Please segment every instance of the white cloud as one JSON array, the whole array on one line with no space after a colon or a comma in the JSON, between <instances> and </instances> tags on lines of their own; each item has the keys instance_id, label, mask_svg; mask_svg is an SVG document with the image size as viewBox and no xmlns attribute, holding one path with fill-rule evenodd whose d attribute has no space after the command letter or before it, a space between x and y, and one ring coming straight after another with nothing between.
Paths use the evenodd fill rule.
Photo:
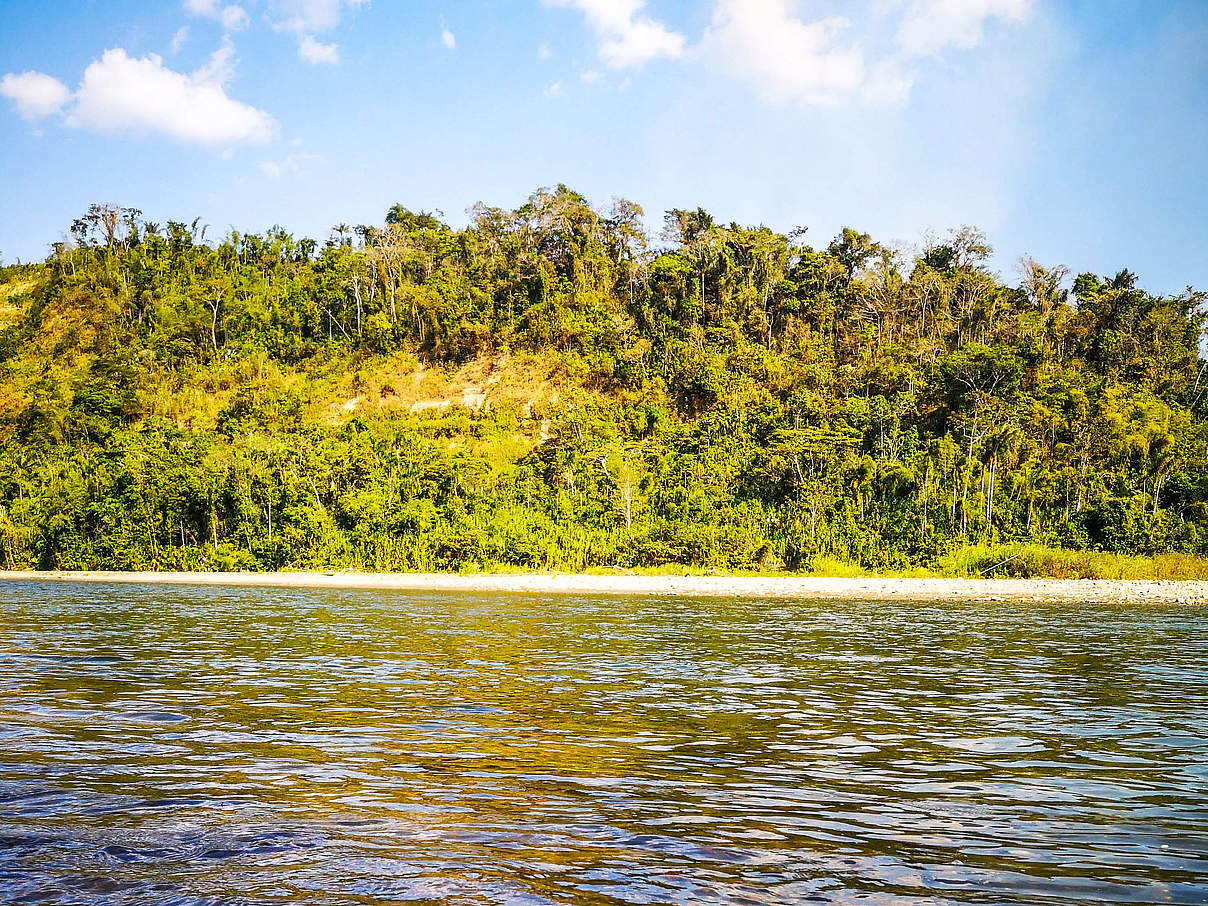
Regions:
<instances>
[{"instance_id":1,"label":"white cloud","mask_svg":"<svg viewBox=\"0 0 1208 906\"><path fill-rule=\"evenodd\" d=\"M441 41L444 47L451 51L456 49L456 39L454 34L446 27L442 27L441 36Z\"/></svg>"},{"instance_id":2,"label":"white cloud","mask_svg":"<svg viewBox=\"0 0 1208 906\"><path fill-rule=\"evenodd\" d=\"M600 54L605 63L612 68L622 68L642 65L650 60L662 57L676 58L682 55L685 42L683 36L668 30L660 23L644 18L633 23L632 27L617 36L605 40L600 47Z\"/></svg>"},{"instance_id":3,"label":"white cloud","mask_svg":"<svg viewBox=\"0 0 1208 906\"><path fill-rule=\"evenodd\" d=\"M338 44L317 41L315 35L332 29L339 25L344 8L354 9L367 4L369 0L274 0L270 6L275 19L274 28L278 31L292 32L297 36L299 57L304 61L313 64L337 64L340 60Z\"/></svg>"},{"instance_id":4,"label":"white cloud","mask_svg":"<svg viewBox=\"0 0 1208 906\"><path fill-rule=\"evenodd\" d=\"M111 49L86 68L65 119L68 126L103 133L163 133L183 141L212 145L267 142L273 136L274 122L267 113L227 97L224 85L230 80L235 62L234 47L228 36L202 67L192 74L179 73L164 66L162 58L155 54L132 59L123 48ZM21 115L32 120L61 111L74 96L64 83L51 77L34 71L0 78L0 93L12 99Z\"/></svg>"},{"instance_id":5,"label":"white cloud","mask_svg":"<svg viewBox=\"0 0 1208 906\"><path fill-rule=\"evenodd\" d=\"M182 141L206 145L261 144L271 140L275 123L267 113L228 97L224 87L233 67L233 48L227 40L202 68L190 75L167 69L157 54L132 59L122 48L106 50L100 60L88 65L76 94L76 101L66 120L70 126L108 134L162 133Z\"/></svg>"},{"instance_id":6,"label":"white cloud","mask_svg":"<svg viewBox=\"0 0 1208 906\"><path fill-rule=\"evenodd\" d=\"M299 57L307 63L316 64L339 64L340 58L338 45L331 43L322 43L309 34L301 34L298 39L298 49Z\"/></svg>"},{"instance_id":7,"label":"white cloud","mask_svg":"<svg viewBox=\"0 0 1208 906\"><path fill-rule=\"evenodd\" d=\"M223 8L219 17L224 29L234 32L241 31L247 27L249 23L249 16L243 8L235 5L230 5Z\"/></svg>"},{"instance_id":8,"label":"white cloud","mask_svg":"<svg viewBox=\"0 0 1208 906\"><path fill-rule=\"evenodd\" d=\"M189 31L187 27L180 27L174 35L171 42L171 53L178 53L187 41L189 37Z\"/></svg>"},{"instance_id":9,"label":"white cloud","mask_svg":"<svg viewBox=\"0 0 1208 906\"><path fill-rule=\"evenodd\" d=\"M555 82L544 89L543 94L549 98L557 98L562 96L564 92L561 82Z\"/></svg>"},{"instance_id":10,"label":"white cloud","mask_svg":"<svg viewBox=\"0 0 1208 906\"><path fill-rule=\"evenodd\" d=\"M184 7L186 11L195 16L215 19L219 21L227 32L241 31L249 25L250 19L246 11L240 6L234 4L223 6L219 6L219 0L184 0Z\"/></svg>"},{"instance_id":11,"label":"white cloud","mask_svg":"<svg viewBox=\"0 0 1208 906\"><path fill-rule=\"evenodd\" d=\"M984 22L992 18L1002 18L1017 21L1024 21L1031 11L1032 0L913 0L901 23L897 41L905 54L920 56L935 54L949 46L965 49L973 48L981 42Z\"/></svg>"},{"instance_id":12,"label":"white cloud","mask_svg":"<svg viewBox=\"0 0 1208 906\"><path fill-rule=\"evenodd\" d=\"M758 94L771 103L831 107L850 101L881 105L906 102L918 75L919 58L935 54L949 47L972 48L981 42L984 23L991 18L1024 20L1035 0L867 0L858 18L859 28L848 18L834 16L809 20L801 15L802 0L717 0L712 21L698 48L700 56L724 71L751 84ZM868 57L864 45L879 47L892 46L895 29L897 49Z\"/></svg>"},{"instance_id":13,"label":"white cloud","mask_svg":"<svg viewBox=\"0 0 1208 906\"><path fill-rule=\"evenodd\" d=\"M277 181L286 176L296 175L302 173L302 165L307 162L316 162L324 160L322 156L305 152L295 152L289 154L280 161L265 161L259 164L259 170L268 179Z\"/></svg>"},{"instance_id":14,"label":"white cloud","mask_svg":"<svg viewBox=\"0 0 1208 906\"><path fill-rule=\"evenodd\" d=\"M340 22L343 8L355 9L367 4L368 0L275 0L271 7L277 19L277 27L284 30L302 33L321 33L335 28Z\"/></svg>"},{"instance_id":15,"label":"white cloud","mask_svg":"<svg viewBox=\"0 0 1208 906\"><path fill-rule=\"evenodd\" d=\"M551 59L552 55L548 43L544 42L539 45L537 52L538 58L543 61Z\"/></svg>"},{"instance_id":16,"label":"white cloud","mask_svg":"<svg viewBox=\"0 0 1208 906\"><path fill-rule=\"evenodd\" d=\"M71 97L71 92L66 85L54 77L36 71L28 71L18 74L6 74L0 81L0 94L12 100L19 115L28 120L37 120L51 115L61 110Z\"/></svg>"},{"instance_id":17,"label":"white cloud","mask_svg":"<svg viewBox=\"0 0 1208 906\"><path fill-rule=\"evenodd\" d=\"M234 73L234 66L236 61L234 44L228 36L224 36L223 40L218 48L211 55L207 62L193 74L193 78L199 82L212 83L223 85L229 82Z\"/></svg>"},{"instance_id":18,"label":"white cloud","mask_svg":"<svg viewBox=\"0 0 1208 906\"><path fill-rule=\"evenodd\" d=\"M804 106L832 106L861 89L866 77L863 55L859 47L840 43L840 37L852 24L842 17L830 17L807 23L797 15L793 0L719 0L712 23L702 42L702 52L727 72L750 83L765 100L780 104L792 103Z\"/></svg>"},{"instance_id":19,"label":"white cloud","mask_svg":"<svg viewBox=\"0 0 1208 906\"><path fill-rule=\"evenodd\" d=\"M656 58L677 58L683 55L685 44L684 36L668 29L664 24L641 13L646 0L544 0L548 5L574 8L583 13L597 37L599 56L611 68L638 67Z\"/></svg>"},{"instance_id":20,"label":"white cloud","mask_svg":"<svg viewBox=\"0 0 1208 906\"><path fill-rule=\"evenodd\" d=\"M868 74L861 90L862 99L870 104L883 106L903 103L907 100L914 84L916 74L903 66L900 60L893 57L877 63Z\"/></svg>"}]
</instances>

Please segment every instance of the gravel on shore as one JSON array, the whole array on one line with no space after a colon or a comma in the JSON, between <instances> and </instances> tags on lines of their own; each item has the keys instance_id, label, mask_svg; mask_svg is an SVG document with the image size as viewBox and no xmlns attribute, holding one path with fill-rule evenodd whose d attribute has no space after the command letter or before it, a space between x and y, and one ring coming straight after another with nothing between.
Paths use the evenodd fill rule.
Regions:
<instances>
[{"instance_id":1,"label":"gravel on shore","mask_svg":"<svg viewBox=\"0 0 1208 906\"><path fill-rule=\"evenodd\" d=\"M605 575L549 574L416 574L336 572L213 573L80 571L70 572L0 571L0 581L65 582L395 590L436 592L616 595L874 600L937 600L1072 601L1131 603L1208 604L1208 581L1181 581L1008 579L761 577Z\"/></svg>"}]
</instances>

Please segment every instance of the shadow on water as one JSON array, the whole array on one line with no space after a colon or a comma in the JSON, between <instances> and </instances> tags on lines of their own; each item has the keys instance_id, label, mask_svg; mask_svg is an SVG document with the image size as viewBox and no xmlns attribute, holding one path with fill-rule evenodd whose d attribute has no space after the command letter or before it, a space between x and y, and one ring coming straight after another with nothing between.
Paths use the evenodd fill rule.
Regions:
<instances>
[{"instance_id":1,"label":"shadow on water","mask_svg":"<svg viewBox=\"0 0 1208 906\"><path fill-rule=\"evenodd\" d=\"M1208 903L1208 612L1177 608L969 603L786 602L557 598L13 583L0 585L0 897L10 902L607 904L628 903Z\"/></svg>"}]
</instances>

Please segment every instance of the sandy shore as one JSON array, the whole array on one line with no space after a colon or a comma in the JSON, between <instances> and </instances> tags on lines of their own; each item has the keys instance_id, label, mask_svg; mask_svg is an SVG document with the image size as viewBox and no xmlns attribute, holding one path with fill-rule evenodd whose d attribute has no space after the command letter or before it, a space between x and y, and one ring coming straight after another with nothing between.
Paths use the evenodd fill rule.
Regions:
<instances>
[{"instance_id":1,"label":"sandy shore","mask_svg":"<svg viewBox=\"0 0 1208 906\"><path fill-rule=\"evenodd\" d=\"M72 582L394 590L433 592L493 592L506 593L874 600L907 600L966 599L1017 601L1063 601L1208 604L1208 582L1105 581L1095 580L999 580L783 577L697 577L547 574L432 574L279 572L275 573L65 572L0 572L0 581Z\"/></svg>"}]
</instances>

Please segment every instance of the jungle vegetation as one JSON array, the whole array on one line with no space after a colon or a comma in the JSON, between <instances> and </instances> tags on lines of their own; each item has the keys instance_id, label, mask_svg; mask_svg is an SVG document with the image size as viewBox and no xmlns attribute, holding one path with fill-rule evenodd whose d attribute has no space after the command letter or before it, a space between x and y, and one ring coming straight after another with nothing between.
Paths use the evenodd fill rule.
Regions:
<instances>
[{"instance_id":1,"label":"jungle vegetation","mask_svg":"<svg viewBox=\"0 0 1208 906\"><path fill-rule=\"evenodd\" d=\"M1208 555L1208 365L1203 354L1205 294L1151 295L1128 269L1106 277L1023 261L1008 280L990 270L987 238L965 227L904 252L851 229L815 248L808 235L722 223L701 209L669 211L658 236L649 235L640 206L621 200L599 208L562 185L535 193L516 211L476 205L464 230L395 204L379 226L336 227L326 242L297 238L280 229L209 239L199 222L148 223L137 210L98 204L73 223L43 262L0 267L0 564L6 568L451 570L499 567L572 570L676 565L729 570L806 570L834 561L877 571L940 566L970 549Z\"/></svg>"}]
</instances>

